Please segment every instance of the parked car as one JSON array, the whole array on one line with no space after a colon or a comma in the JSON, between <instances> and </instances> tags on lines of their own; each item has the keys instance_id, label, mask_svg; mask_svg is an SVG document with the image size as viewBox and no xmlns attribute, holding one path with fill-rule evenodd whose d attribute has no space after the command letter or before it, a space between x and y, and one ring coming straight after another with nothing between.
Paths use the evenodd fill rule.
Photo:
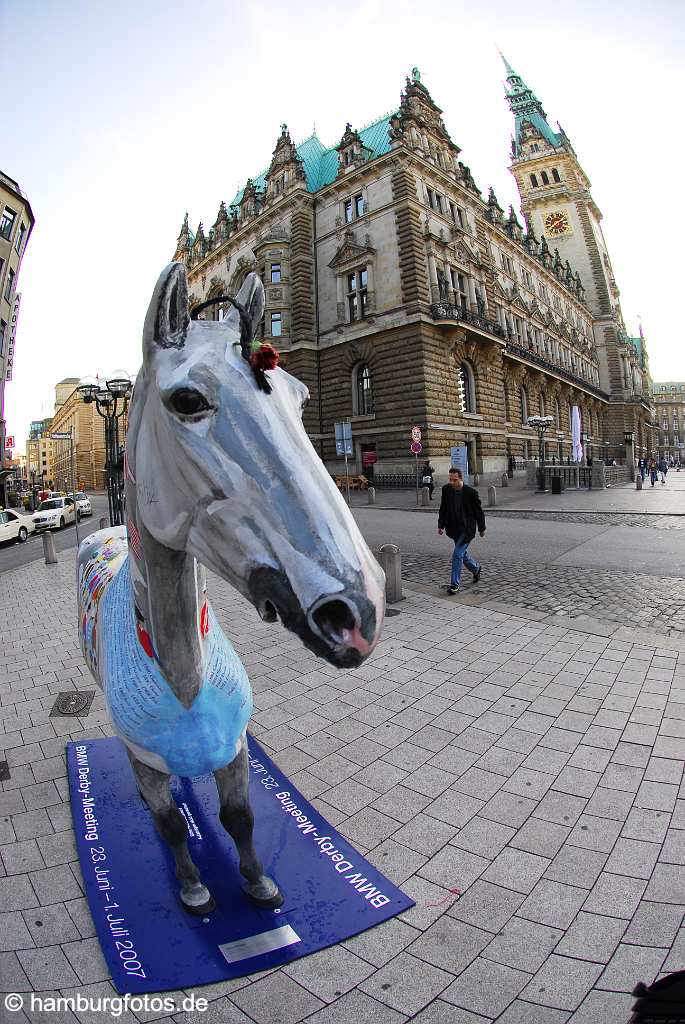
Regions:
<instances>
[{"instance_id":1,"label":"parked car","mask_svg":"<svg viewBox=\"0 0 685 1024\"><path fill-rule=\"evenodd\" d=\"M80 517L92 515L92 510L90 500L84 492L80 491L74 494L70 492L67 496L74 498L78 512Z\"/></svg>"},{"instance_id":2,"label":"parked car","mask_svg":"<svg viewBox=\"0 0 685 1024\"><path fill-rule=\"evenodd\" d=\"M27 516L10 509L2 509L0 512L0 542L11 541L13 540L23 544L27 539L29 534L34 532L36 528L31 516Z\"/></svg>"},{"instance_id":3,"label":"parked car","mask_svg":"<svg viewBox=\"0 0 685 1024\"><path fill-rule=\"evenodd\" d=\"M76 521L76 506L74 500L67 496L63 497L53 497L41 502L38 509L33 515L33 521L37 531L55 528L62 528L68 524Z\"/></svg>"}]
</instances>

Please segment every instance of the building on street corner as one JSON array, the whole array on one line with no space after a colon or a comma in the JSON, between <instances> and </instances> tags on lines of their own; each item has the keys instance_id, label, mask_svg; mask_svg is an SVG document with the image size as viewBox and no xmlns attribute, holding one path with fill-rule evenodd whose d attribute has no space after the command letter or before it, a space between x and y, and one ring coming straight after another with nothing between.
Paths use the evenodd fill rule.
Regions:
<instances>
[{"instance_id":1,"label":"building on street corner","mask_svg":"<svg viewBox=\"0 0 685 1024\"><path fill-rule=\"evenodd\" d=\"M358 131L348 122L337 144L328 148L314 135L296 146L282 124L268 168L240 189L228 206L222 201L212 227L191 232L186 214L173 256L188 267L191 306L238 289L247 272L258 270L267 289L263 336L280 351L285 367L308 385L312 399L305 413L305 426L331 471L341 468L335 453L334 422L351 419L357 471L375 459L375 474L412 471L411 426L420 425L424 450L440 476L446 474L453 446L466 446L470 473L501 474L512 456L525 459L537 455L537 438L526 419L533 415L551 415L555 423L546 440L547 458L571 455L571 409L579 406L587 455L622 460L630 455L625 436L632 433L636 457L650 450L653 425L651 381L644 337L630 339L621 314L619 296L590 183L564 130L552 131L540 101L506 62L507 99L515 118L510 167L520 194L523 224L513 207L503 211L492 188L484 198L417 69L408 77L397 109ZM229 310L212 306L204 315L222 319Z\"/></svg>"},{"instance_id":2,"label":"building on street corner","mask_svg":"<svg viewBox=\"0 0 685 1024\"><path fill-rule=\"evenodd\" d=\"M685 382L654 382L653 389L655 408L655 416L658 428L658 449L655 445L654 452L670 461L685 463Z\"/></svg>"}]
</instances>

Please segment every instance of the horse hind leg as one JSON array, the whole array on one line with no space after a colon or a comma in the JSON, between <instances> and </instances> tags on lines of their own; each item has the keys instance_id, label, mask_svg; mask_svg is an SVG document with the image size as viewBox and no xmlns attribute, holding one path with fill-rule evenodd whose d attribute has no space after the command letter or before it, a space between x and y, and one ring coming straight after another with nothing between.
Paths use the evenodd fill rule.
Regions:
<instances>
[{"instance_id":1,"label":"horse hind leg","mask_svg":"<svg viewBox=\"0 0 685 1024\"><path fill-rule=\"evenodd\" d=\"M183 908L191 914L204 915L215 909L215 903L208 889L202 884L198 870L188 851L186 822L173 799L170 787L170 776L156 770L144 764L128 751L129 758L135 775L139 793L151 812L158 832L170 848L174 856L176 876L181 885L180 898Z\"/></svg>"},{"instance_id":2,"label":"horse hind leg","mask_svg":"<svg viewBox=\"0 0 685 1024\"><path fill-rule=\"evenodd\" d=\"M232 762L214 773L220 800L220 821L234 841L239 854L240 870L246 881L245 890L254 902L263 907L277 909L283 902L283 897L276 883L265 872L253 846L253 833L254 817L248 799L249 771L246 742L243 738L240 751Z\"/></svg>"}]
</instances>

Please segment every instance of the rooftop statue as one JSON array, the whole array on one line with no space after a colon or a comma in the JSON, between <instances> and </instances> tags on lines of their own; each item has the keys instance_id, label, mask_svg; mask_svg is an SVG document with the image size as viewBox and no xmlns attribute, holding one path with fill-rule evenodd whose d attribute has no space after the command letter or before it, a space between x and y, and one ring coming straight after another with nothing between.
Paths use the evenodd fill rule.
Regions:
<instances>
[{"instance_id":1,"label":"rooftop statue","mask_svg":"<svg viewBox=\"0 0 685 1024\"><path fill-rule=\"evenodd\" d=\"M333 481L310 442L300 419L308 389L279 366L276 351L253 340L264 311L264 288L256 273L248 274L225 321L190 320L184 265L172 263L163 271L153 293L143 330L143 361L131 402L125 470L127 525L95 532L79 548L79 630L83 654L105 698L114 727L126 746L139 789L174 857L182 904L190 913L207 914L215 904L188 852L186 824L170 793L170 775L193 777L213 772L219 793L221 822L236 843L246 893L260 905L275 908L283 901L277 883L265 873L253 847L253 817L249 802L246 730L252 711L252 694L247 674L211 609L207 596L205 565L234 586L267 622L279 619L312 651L341 669L358 666L377 644L384 613L384 578Z\"/></svg>"}]
</instances>

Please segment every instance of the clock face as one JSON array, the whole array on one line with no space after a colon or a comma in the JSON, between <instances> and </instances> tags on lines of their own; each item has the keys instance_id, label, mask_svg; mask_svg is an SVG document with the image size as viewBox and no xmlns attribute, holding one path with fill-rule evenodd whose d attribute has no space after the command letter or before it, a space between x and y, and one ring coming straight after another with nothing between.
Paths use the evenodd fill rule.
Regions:
<instances>
[{"instance_id":1,"label":"clock face","mask_svg":"<svg viewBox=\"0 0 685 1024\"><path fill-rule=\"evenodd\" d=\"M554 211L547 214L544 221L546 232L552 236L559 236L570 233L570 224L568 216L564 211Z\"/></svg>"}]
</instances>

